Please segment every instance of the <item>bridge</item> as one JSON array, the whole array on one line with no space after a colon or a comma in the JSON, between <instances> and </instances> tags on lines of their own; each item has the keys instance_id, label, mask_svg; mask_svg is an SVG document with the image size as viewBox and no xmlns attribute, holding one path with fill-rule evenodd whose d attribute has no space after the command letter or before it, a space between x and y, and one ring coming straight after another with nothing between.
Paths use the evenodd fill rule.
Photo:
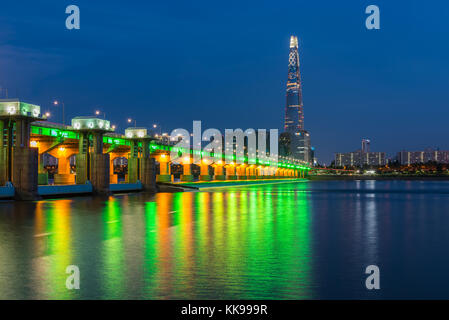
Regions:
<instances>
[{"instance_id":1,"label":"bridge","mask_svg":"<svg viewBox=\"0 0 449 320\"><path fill-rule=\"evenodd\" d=\"M127 128L124 134L116 134L107 120L94 117L74 117L69 125L65 125L45 122L46 116L42 115L39 106L22 102L18 100L0 100L0 131L2 135L0 141L0 197L13 195L18 199L35 199L42 195L54 195L68 193L108 193L112 191L140 190L157 191L156 182L167 183L173 182L172 165L177 164L183 166L179 184L195 181L236 180L284 179L304 178L311 168L308 164L295 159L279 157L277 162L264 161L246 156L236 162L236 154L231 159L224 156L220 159L208 160L215 155L198 150L180 150L175 146L149 135L146 128ZM49 185L48 174L44 167L44 154L48 154L57 159L57 172L54 176L54 185ZM123 183L119 183L117 175L114 171L114 160L118 158L126 158L128 170ZM172 151L183 154L182 158L171 159ZM192 170L193 166L199 166L199 175L195 177ZM71 171L70 160L75 157L75 172ZM200 163L194 164L194 154L202 159Z\"/></svg>"}]
</instances>

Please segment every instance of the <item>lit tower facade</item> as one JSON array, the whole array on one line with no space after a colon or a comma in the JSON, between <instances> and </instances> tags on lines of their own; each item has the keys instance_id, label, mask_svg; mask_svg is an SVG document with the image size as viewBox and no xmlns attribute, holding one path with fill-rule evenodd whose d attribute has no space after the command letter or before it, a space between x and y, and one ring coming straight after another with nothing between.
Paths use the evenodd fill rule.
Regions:
<instances>
[{"instance_id":1,"label":"lit tower facade","mask_svg":"<svg viewBox=\"0 0 449 320\"><path fill-rule=\"evenodd\" d=\"M286 98L284 130L280 137L280 155L293 157L310 163L313 162L312 150L310 140L310 134L304 128L304 119L302 93L298 47L298 38L295 36L290 37L290 44Z\"/></svg>"},{"instance_id":2,"label":"lit tower facade","mask_svg":"<svg viewBox=\"0 0 449 320\"><path fill-rule=\"evenodd\" d=\"M302 94L300 70L298 47L298 40L296 36L291 36L290 41L290 46L288 70L288 75L286 96L285 122L284 127L285 131L295 134L304 129L304 120L303 109Z\"/></svg>"}]
</instances>

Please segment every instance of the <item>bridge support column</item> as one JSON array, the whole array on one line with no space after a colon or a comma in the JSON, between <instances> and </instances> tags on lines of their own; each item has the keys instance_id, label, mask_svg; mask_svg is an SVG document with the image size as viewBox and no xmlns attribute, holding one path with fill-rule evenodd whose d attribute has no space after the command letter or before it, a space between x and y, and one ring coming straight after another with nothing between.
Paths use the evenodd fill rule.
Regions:
<instances>
[{"instance_id":1,"label":"bridge support column","mask_svg":"<svg viewBox=\"0 0 449 320\"><path fill-rule=\"evenodd\" d=\"M144 190L150 192L157 192L156 179L156 163L155 159L150 157L150 139L145 139L142 143L142 156L140 160L140 180L142 184Z\"/></svg>"},{"instance_id":2,"label":"bridge support column","mask_svg":"<svg viewBox=\"0 0 449 320\"><path fill-rule=\"evenodd\" d=\"M30 119L15 119L16 133L16 138L15 145L12 149L12 182L15 188L15 198L21 200L34 200L38 198L38 148L30 148L30 125L31 123ZM9 140L12 146L12 122L11 125L11 134Z\"/></svg>"},{"instance_id":3,"label":"bridge support column","mask_svg":"<svg viewBox=\"0 0 449 320\"><path fill-rule=\"evenodd\" d=\"M203 181L210 181L212 180L212 176L209 173L209 166L208 164L203 162L200 166L200 180Z\"/></svg>"},{"instance_id":4,"label":"bridge support column","mask_svg":"<svg viewBox=\"0 0 449 320\"><path fill-rule=\"evenodd\" d=\"M259 166L260 167L256 167L255 170L256 175L257 179L264 179L264 177L265 169L263 167Z\"/></svg>"},{"instance_id":5,"label":"bridge support column","mask_svg":"<svg viewBox=\"0 0 449 320\"><path fill-rule=\"evenodd\" d=\"M249 175L248 179L253 180L257 179L257 167L256 169L255 165L251 165L248 169L248 175Z\"/></svg>"},{"instance_id":6,"label":"bridge support column","mask_svg":"<svg viewBox=\"0 0 449 320\"><path fill-rule=\"evenodd\" d=\"M171 172L170 167L170 156L165 154L161 154L159 157L160 170L160 174L156 177L157 182L171 182L172 180Z\"/></svg>"},{"instance_id":7,"label":"bridge support column","mask_svg":"<svg viewBox=\"0 0 449 320\"><path fill-rule=\"evenodd\" d=\"M10 180L8 176L8 150L7 145L4 144L5 138L7 138L5 130L5 121L2 119L0 119L0 186L3 186Z\"/></svg>"},{"instance_id":8,"label":"bridge support column","mask_svg":"<svg viewBox=\"0 0 449 320\"><path fill-rule=\"evenodd\" d=\"M38 185L48 185L48 172L45 172L44 166L43 155L45 154L41 153L43 154L38 154Z\"/></svg>"},{"instance_id":9,"label":"bridge support column","mask_svg":"<svg viewBox=\"0 0 449 320\"><path fill-rule=\"evenodd\" d=\"M110 155L103 153L103 132L93 132L93 138L94 152L90 156L90 163L91 175L90 180L92 184L94 192L100 194L109 194L110 192L109 186L110 184L109 176L110 170L109 166L110 162Z\"/></svg>"},{"instance_id":10,"label":"bridge support column","mask_svg":"<svg viewBox=\"0 0 449 320\"><path fill-rule=\"evenodd\" d=\"M12 182L15 188L16 195L14 196L19 200L34 200L38 198L38 148L22 147L15 147L13 151L13 159Z\"/></svg>"},{"instance_id":11,"label":"bridge support column","mask_svg":"<svg viewBox=\"0 0 449 320\"><path fill-rule=\"evenodd\" d=\"M80 132L79 145L79 152L76 156L76 184L84 184L88 181L90 181L92 185L94 193L101 194L109 194L110 192L109 186L110 180L110 154L103 154L103 134L104 130L85 130ZM92 138L93 152L89 153L90 145L90 135Z\"/></svg>"},{"instance_id":12,"label":"bridge support column","mask_svg":"<svg viewBox=\"0 0 449 320\"><path fill-rule=\"evenodd\" d=\"M246 170L246 165L242 165L244 164L241 165L236 168L237 172L237 179L240 180L245 180L247 179Z\"/></svg>"},{"instance_id":13,"label":"bridge support column","mask_svg":"<svg viewBox=\"0 0 449 320\"><path fill-rule=\"evenodd\" d=\"M114 158L113 158L110 153L110 158L109 163L110 161L109 167L110 173L109 171L110 178L110 182L111 184L115 184L118 183L118 177L114 172Z\"/></svg>"},{"instance_id":14,"label":"bridge support column","mask_svg":"<svg viewBox=\"0 0 449 320\"><path fill-rule=\"evenodd\" d=\"M58 173L54 175L54 183L57 184L74 184L75 182L75 175L70 174L70 157L66 157L68 156L64 154L60 154L58 158Z\"/></svg>"},{"instance_id":15,"label":"bridge support column","mask_svg":"<svg viewBox=\"0 0 449 320\"><path fill-rule=\"evenodd\" d=\"M144 190L150 192L155 192L157 191L156 182L156 166L155 159L151 158L149 156L141 159L141 176L140 180L142 184Z\"/></svg>"},{"instance_id":16,"label":"bridge support column","mask_svg":"<svg viewBox=\"0 0 449 320\"><path fill-rule=\"evenodd\" d=\"M136 140L131 140L131 147L130 154L128 158L128 183L136 183L139 179L139 158L138 141Z\"/></svg>"},{"instance_id":17,"label":"bridge support column","mask_svg":"<svg viewBox=\"0 0 449 320\"><path fill-rule=\"evenodd\" d=\"M9 167L7 175L8 181L12 182L15 188L15 198L19 200L34 200L39 198L38 193L38 148L30 148L30 125L33 120L26 118L16 118L15 121L16 137L14 145L13 142L13 131L13 122L9 120L7 135L8 150L7 167Z\"/></svg>"},{"instance_id":18,"label":"bridge support column","mask_svg":"<svg viewBox=\"0 0 449 320\"><path fill-rule=\"evenodd\" d=\"M214 180L225 180L226 178L225 174L224 176L223 164L220 163L219 165L218 162L214 168Z\"/></svg>"},{"instance_id":19,"label":"bridge support column","mask_svg":"<svg viewBox=\"0 0 449 320\"><path fill-rule=\"evenodd\" d=\"M227 165L226 168L226 179L229 180L236 180L237 178L236 173L236 169L234 165Z\"/></svg>"},{"instance_id":20,"label":"bridge support column","mask_svg":"<svg viewBox=\"0 0 449 320\"><path fill-rule=\"evenodd\" d=\"M189 159L188 163L183 163L183 173L180 178L182 180L180 181L190 182L194 180L194 178L192 174L191 165L190 161Z\"/></svg>"}]
</instances>

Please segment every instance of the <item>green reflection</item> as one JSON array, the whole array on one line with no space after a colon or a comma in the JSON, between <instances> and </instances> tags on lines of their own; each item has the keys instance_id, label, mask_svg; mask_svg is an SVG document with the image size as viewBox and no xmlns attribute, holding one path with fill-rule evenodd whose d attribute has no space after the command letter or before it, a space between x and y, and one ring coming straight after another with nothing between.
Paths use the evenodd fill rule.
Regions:
<instances>
[{"instance_id":1,"label":"green reflection","mask_svg":"<svg viewBox=\"0 0 449 320\"><path fill-rule=\"evenodd\" d=\"M122 224L122 215L120 203L117 199L110 196L102 213L103 231L103 246L102 250L103 262L102 279L103 299L116 299L122 296L124 292L124 284L125 280L123 276L125 272L124 267L124 255Z\"/></svg>"},{"instance_id":2,"label":"green reflection","mask_svg":"<svg viewBox=\"0 0 449 320\"><path fill-rule=\"evenodd\" d=\"M101 217L97 213L97 208L88 214L84 205L79 206L75 221L77 225L89 227L73 229L71 218L73 208L68 201L42 202L36 216L35 233L48 233L43 247L42 240L36 240L36 246L40 248L42 257L48 263L38 263L40 269L36 273L44 272L46 280L39 282L45 297L61 299L76 298L78 293L65 289L66 265L74 264L73 257L93 259L82 264L93 269L83 273L82 286L99 292L91 296L107 299L135 298L160 299L293 299L314 297L312 287L313 282L310 210L304 184L280 184L235 188L210 192L158 193L149 201L144 197L110 197L107 201L95 202L100 207ZM84 233L85 240L75 242L79 247L72 247L72 239L77 237Z\"/></svg>"},{"instance_id":3,"label":"green reflection","mask_svg":"<svg viewBox=\"0 0 449 320\"><path fill-rule=\"evenodd\" d=\"M39 291L43 296L37 298L52 299L69 299L76 298L79 293L75 290L68 290L66 287L66 281L68 274L66 274L66 267L73 264L72 257L71 238L72 234L71 221L71 200L42 201L37 207L35 226L35 239L37 245L41 251L40 255L37 259L34 270L37 278L43 280L38 284L42 286Z\"/></svg>"}]
</instances>

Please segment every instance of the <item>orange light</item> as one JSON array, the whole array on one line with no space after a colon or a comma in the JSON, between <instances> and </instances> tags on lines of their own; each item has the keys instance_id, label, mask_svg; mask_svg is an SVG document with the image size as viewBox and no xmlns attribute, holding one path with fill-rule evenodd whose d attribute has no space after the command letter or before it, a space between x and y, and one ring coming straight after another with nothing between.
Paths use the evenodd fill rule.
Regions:
<instances>
[{"instance_id":1,"label":"orange light","mask_svg":"<svg viewBox=\"0 0 449 320\"><path fill-rule=\"evenodd\" d=\"M37 147L38 146L38 142L36 141L31 141L30 144L31 147Z\"/></svg>"},{"instance_id":2,"label":"orange light","mask_svg":"<svg viewBox=\"0 0 449 320\"><path fill-rule=\"evenodd\" d=\"M190 157L184 157L183 161L184 161L185 164L189 164L190 162Z\"/></svg>"},{"instance_id":3,"label":"orange light","mask_svg":"<svg viewBox=\"0 0 449 320\"><path fill-rule=\"evenodd\" d=\"M64 152L65 150L65 148L64 147L60 147L59 150L60 152Z\"/></svg>"}]
</instances>

